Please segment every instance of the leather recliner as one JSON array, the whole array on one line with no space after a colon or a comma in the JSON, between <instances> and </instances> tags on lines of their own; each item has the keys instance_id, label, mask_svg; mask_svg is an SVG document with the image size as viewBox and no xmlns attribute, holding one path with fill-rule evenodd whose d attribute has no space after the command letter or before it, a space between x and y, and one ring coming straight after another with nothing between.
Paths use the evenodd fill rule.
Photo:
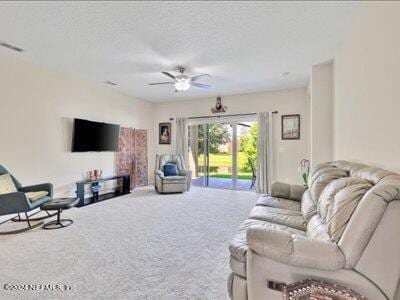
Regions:
<instances>
[{"instance_id":1,"label":"leather recliner","mask_svg":"<svg viewBox=\"0 0 400 300\"><path fill-rule=\"evenodd\" d=\"M308 187L284 184L276 182L272 184L270 195L264 195L258 200L249 217L242 225L230 245L230 265L232 272L228 280L228 288L230 297L235 300L254 299L282 299L282 292L273 288L302 280L312 278L349 287L369 299L400 299L400 254L400 175L381 169L344 161L338 161L316 165L310 172L308 179Z\"/></svg>"},{"instance_id":2,"label":"leather recliner","mask_svg":"<svg viewBox=\"0 0 400 300\"><path fill-rule=\"evenodd\" d=\"M176 155L165 154L156 156L155 181L155 188L158 193L178 193L190 190L191 184L191 171L185 169L185 166L183 158L181 155ZM177 176L164 176L163 167L167 163L176 165L179 173Z\"/></svg>"}]
</instances>

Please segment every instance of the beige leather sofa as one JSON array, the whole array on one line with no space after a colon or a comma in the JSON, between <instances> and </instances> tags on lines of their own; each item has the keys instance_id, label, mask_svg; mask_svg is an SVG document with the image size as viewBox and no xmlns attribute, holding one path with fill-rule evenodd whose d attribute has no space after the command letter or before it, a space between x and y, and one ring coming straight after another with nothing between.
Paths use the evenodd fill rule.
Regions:
<instances>
[{"instance_id":1,"label":"beige leather sofa","mask_svg":"<svg viewBox=\"0 0 400 300\"><path fill-rule=\"evenodd\" d=\"M178 193L190 190L191 184L191 171L185 169L184 158L180 155L161 154L156 156L155 181L155 188L158 193ZM179 176L164 176L163 170L163 166L168 163L176 165L179 172Z\"/></svg>"},{"instance_id":2,"label":"beige leather sofa","mask_svg":"<svg viewBox=\"0 0 400 300\"><path fill-rule=\"evenodd\" d=\"M270 195L261 196L248 219L244 221L230 245L230 265L232 272L228 280L228 288L230 296L233 300L252 299L282 299L281 285L291 283L304 279L312 278L349 287L371 300L388 299L400 299L399 291L400 259L400 175L381 169L344 161L336 161L315 166L309 173L308 188L280 183L273 183Z\"/></svg>"}]
</instances>

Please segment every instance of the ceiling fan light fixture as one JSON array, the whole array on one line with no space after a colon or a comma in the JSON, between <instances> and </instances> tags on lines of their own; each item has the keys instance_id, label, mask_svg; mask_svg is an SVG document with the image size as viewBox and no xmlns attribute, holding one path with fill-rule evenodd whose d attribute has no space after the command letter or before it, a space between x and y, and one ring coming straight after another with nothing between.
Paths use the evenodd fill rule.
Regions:
<instances>
[{"instance_id":1,"label":"ceiling fan light fixture","mask_svg":"<svg viewBox=\"0 0 400 300\"><path fill-rule=\"evenodd\" d=\"M176 90L179 91L185 91L189 89L191 85L191 81L190 78L176 78L175 87Z\"/></svg>"},{"instance_id":2,"label":"ceiling fan light fixture","mask_svg":"<svg viewBox=\"0 0 400 300\"><path fill-rule=\"evenodd\" d=\"M175 92L178 92L185 91L193 87L204 89L212 88L211 87L211 86L207 84L199 83L198 80L203 77L205 76L210 77L210 75L208 74L201 74L196 76L190 77L184 74L185 69L182 67L177 68L179 69L180 74L176 76L166 71L160 72L164 75L174 80L171 82L172 81L166 82L162 82L150 83L148 84L152 86L159 85L170 85L168 84L174 85L175 89Z\"/></svg>"}]
</instances>

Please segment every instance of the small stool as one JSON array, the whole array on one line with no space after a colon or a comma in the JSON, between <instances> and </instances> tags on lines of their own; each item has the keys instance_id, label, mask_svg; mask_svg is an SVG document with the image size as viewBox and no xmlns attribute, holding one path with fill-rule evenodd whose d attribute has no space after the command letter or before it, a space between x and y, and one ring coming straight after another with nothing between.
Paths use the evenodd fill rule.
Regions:
<instances>
[{"instance_id":1,"label":"small stool","mask_svg":"<svg viewBox=\"0 0 400 300\"><path fill-rule=\"evenodd\" d=\"M45 223L42 228L45 229L57 229L66 227L72 224L74 222L70 219L60 219L60 217L62 210L70 209L71 208L76 206L79 200L79 198L74 197L76 198L56 198L48 202L41 205L41 209L47 211L57 211L57 220L55 220Z\"/></svg>"}]
</instances>

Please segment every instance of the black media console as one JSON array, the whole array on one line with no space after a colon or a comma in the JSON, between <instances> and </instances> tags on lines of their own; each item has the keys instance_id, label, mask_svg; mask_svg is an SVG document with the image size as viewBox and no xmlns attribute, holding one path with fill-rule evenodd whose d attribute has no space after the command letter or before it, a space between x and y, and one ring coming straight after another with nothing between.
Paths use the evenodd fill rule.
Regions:
<instances>
[{"instance_id":1,"label":"black media console","mask_svg":"<svg viewBox=\"0 0 400 300\"><path fill-rule=\"evenodd\" d=\"M76 193L79 200L77 207L81 207L90 204L105 200L130 193L130 175L121 175L115 176L107 177L95 180L84 180L76 182L77 188ZM99 183L110 180L118 180L119 184L114 192L99 194L99 190L100 188ZM85 198L85 186L90 184L90 189L93 196ZM120 185L121 180L123 185Z\"/></svg>"}]
</instances>

